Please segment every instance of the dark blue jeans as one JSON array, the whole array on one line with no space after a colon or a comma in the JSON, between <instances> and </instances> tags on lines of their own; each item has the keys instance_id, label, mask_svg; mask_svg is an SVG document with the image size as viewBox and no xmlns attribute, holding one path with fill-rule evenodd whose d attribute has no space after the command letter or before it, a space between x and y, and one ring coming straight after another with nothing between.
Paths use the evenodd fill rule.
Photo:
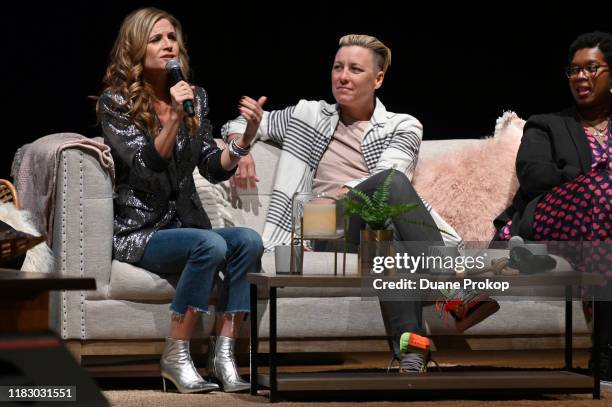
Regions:
<instances>
[{"instance_id":1,"label":"dark blue jeans","mask_svg":"<svg viewBox=\"0 0 612 407\"><path fill-rule=\"evenodd\" d=\"M247 273L260 271L263 248L262 240L258 233L251 229L239 227L208 230L189 228L171 228L157 231L148 242L143 257L136 265L162 276L176 274L180 275L176 288L176 293L170 308L174 315L184 315L188 307L201 312L208 312L209 299L215 283L215 278L219 271L223 271L223 282L219 292L219 299L216 312L249 312L249 284L246 279Z\"/></svg>"}]
</instances>

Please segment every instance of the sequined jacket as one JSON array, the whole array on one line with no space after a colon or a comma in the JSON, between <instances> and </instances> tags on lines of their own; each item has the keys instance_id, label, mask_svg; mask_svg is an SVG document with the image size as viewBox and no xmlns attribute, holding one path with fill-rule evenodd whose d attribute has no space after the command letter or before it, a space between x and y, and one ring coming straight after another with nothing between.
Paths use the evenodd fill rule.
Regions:
<instances>
[{"instance_id":1,"label":"sequined jacket","mask_svg":"<svg viewBox=\"0 0 612 407\"><path fill-rule=\"evenodd\" d=\"M146 245L153 234L158 230L172 224L177 226L210 229L211 225L198 197L192 175L196 165L201 175L213 183L228 179L234 171L225 171L220 163L221 151L213 141L211 125L206 117L209 109L207 95L203 88L196 87L195 100L196 116L200 123L200 128L196 137L189 137L185 124L180 127L171 159L165 160L159 155L148 132L140 129L130 117L122 96L108 92L102 94L100 100L100 113L102 129L105 141L111 148L116 170L114 208L114 223L113 256L117 260L133 263L141 259Z\"/></svg>"}]
</instances>

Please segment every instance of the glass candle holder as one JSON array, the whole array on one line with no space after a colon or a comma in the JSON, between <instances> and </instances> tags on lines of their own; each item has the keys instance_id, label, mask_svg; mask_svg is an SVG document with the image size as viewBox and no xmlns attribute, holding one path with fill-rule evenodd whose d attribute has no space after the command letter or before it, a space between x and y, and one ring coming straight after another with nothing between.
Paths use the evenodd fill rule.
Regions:
<instances>
[{"instance_id":1,"label":"glass candle holder","mask_svg":"<svg viewBox=\"0 0 612 407\"><path fill-rule=\"evenodd\" d=\"M304 205L303 212L302 223L304 232L304 236L332 236L336 235L336 207L335 200L330 198L317 196Z\"/></svg>"},{"instance_id":2,"label":"glass candle holder","mask_svg":"<svg viewBox=\"0 0 612 407\"><path fill-rule=\"evenodd\" d=\"M316 240L331 240L335 248L335 261L337 257L338 249L341 245L344 250L342 266L343 274L345 270L346 255L346 243L344 234L345 220L342 205L337 204L337 198L323 193L303 192L293 194L292 203L292 222L291 245L299 247L301 252L299 256L291 249L291 273L302 274L304 257L303 253L305 244L313 249ZM336 261L334 267L334 274L338 273Z\"/></svg>"},{"instance_id":3,"label":"glass candle holder","mask_svg":"<svg viewBox=\"0 0 612 407\"><path fill-rule=\"evenodd\" d=\"M296 193L293 198L293 223L296 236L300 236L305 239L334 237L342 233L342 228L341 216L338 216L338 209L336 203L336 198L322 193Z\"/></svg>"}]
</instances>

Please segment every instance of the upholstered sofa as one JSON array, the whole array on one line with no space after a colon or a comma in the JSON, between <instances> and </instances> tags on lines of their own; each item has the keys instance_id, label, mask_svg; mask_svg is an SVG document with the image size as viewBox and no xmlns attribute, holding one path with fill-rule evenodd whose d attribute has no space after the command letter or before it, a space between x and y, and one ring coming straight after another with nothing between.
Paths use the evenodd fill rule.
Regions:
<instances>
[{"instance_id":1,"label":"upholstered sofa","mask_svg":"<svg viewBox=\"0 0 612 407\"><path fill-rule=\"evenodd\" d=\"M113 212L111 179L95 158L77 149L66 149L59 159L53 235L53 251L58 260L55 272L69 275L95 277L98 290L51 293L51 325L78 358L94 355L160 354L164 336L168 333L169 304L174 292L173 284L148 271L111 259L112 216ZM278 324L279 348L324 351L385 350L384 329L377 301L361 299L358 289L279 289ZM459 335L448 322L438 316L433 306L426 306L424 312L427 328L439 345L453 343L474 349L500 349L528 347L563 347L564 302L558 301L506 301L500 299L501 309L497 314ZM270 198L279 149L259 141L253 148L260 181L256 190L230 190L227 183L213 187L196 174L196 185L213 222L218 225L235 224L252 227L261 233ZM418 165L436 157L444 158L454 151L479 144L481 140L454 140L423 141ZM306 253L304 273L333 273L333 254ZM574 308L575 346L589 346L588 329L577 302ZM267 337L268 321L266 302L264 297L260 302L258 320L262 337ZM196 338L206 338L211 331L212 315L202 315L202 323L197 326ZM266 253L263 259L263 273L274 273L274 254ZM357 260L355 255L348 255L347 271L355 273ZM206 351L206 341L193 340L196 347ZM244 336L248 335L245 324Z\"/></svg>"}]
</instances>

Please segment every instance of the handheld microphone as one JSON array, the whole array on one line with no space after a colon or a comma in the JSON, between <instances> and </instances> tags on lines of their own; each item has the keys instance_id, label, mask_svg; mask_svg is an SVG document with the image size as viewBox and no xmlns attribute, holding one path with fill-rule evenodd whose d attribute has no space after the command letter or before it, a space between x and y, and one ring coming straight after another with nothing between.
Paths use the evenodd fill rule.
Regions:
<instances>
[{"instance_id":1,"label":"handheld microphone","mask_svg":"<svg viewBox=\"0 0 612 407\"><path fill-rule=\"evenodd\" d=\"M173 86L180 81L184 79L182 74L180 62L176 59L171 59L166 63L165 67L170 83L170 87ZM184 101L183 102L183 108L186 114L192 118L195 114L193 100L189 99Z\"/></svg>"}]
</instances>

